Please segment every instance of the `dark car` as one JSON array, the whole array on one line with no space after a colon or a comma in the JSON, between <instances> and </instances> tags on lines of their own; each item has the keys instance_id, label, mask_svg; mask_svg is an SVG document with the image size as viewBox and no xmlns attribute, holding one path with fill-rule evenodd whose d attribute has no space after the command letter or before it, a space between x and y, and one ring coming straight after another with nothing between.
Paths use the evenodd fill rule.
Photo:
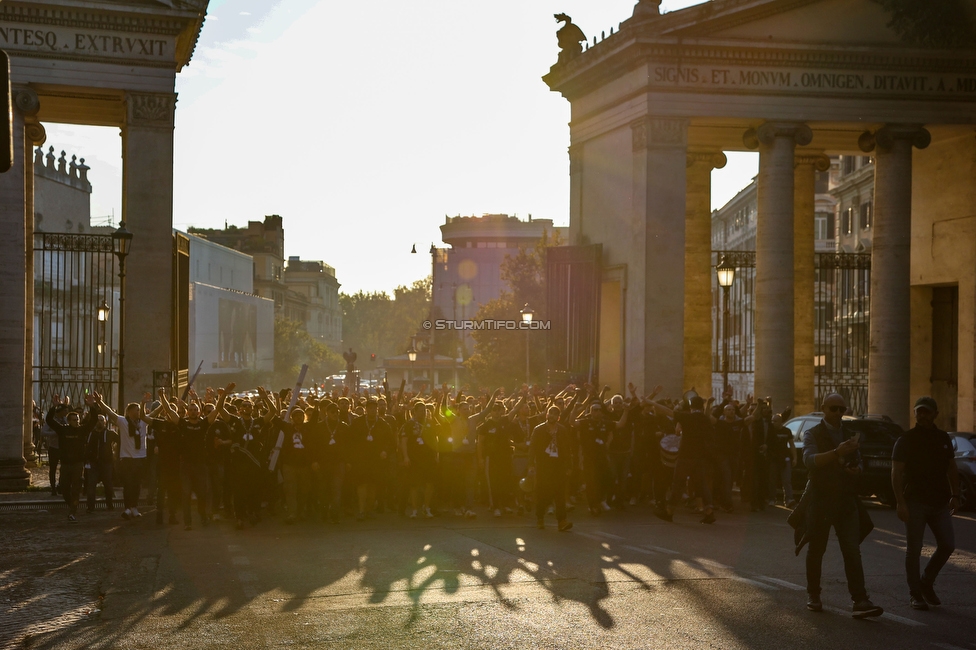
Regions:
<instances>
[{"instance_id":1,"label":"dark car","mask_svg":"<svg viewBox=\"0 0 976 650\"><path fill-rule=\"evenodd\" d=\"M956 463L959 475L960 485L961 508L968 510L976 510L976 433L949 433L952 440Z\"/></svg>"},{"instance_id":2,"label":"dark car","mask_svg":"<svg viewBox=\"0 0 976 650\"><path fill-rule=\"evenodd\" d=\"M859 448L864 465L864 470L860 481L861 495L867 497L877 497L884 505L895 506L894 494L891 485L891 455L895 440L904 433L902 428L884 418L854 418L845 416L844 425L846 429L855 433L860 433ZM812 413L792 419L784 425L794 433L794 440L799 454L802 458L802 439L805 432L820 422L823 416L821 413ZM803 489L807 480L807 471L801 461L793 471L793 481L795 489Z\"/></svg>"}]
</instances>

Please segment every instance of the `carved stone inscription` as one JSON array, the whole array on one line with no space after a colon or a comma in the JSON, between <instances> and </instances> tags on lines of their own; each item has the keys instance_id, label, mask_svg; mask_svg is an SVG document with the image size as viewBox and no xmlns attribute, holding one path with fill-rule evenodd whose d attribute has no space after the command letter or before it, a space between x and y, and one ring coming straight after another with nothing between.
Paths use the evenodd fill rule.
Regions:
<instances>
[{"instance_id":1,"label":"carved stone inscription","mask_svg":"<svg viewBox=\"0 0 976 650\"><path fill-rule=\"evenodd\" d=\"M43 25L32 26L28 24L15 26L0 22L0 48L13 52L19 51L52 56L79 55L90 57L150 60L164 61L174 59L173 38L159 35L122 34L98 30L76 29L61 26Z\"/></svg>"},{"instance_id":2,"label":"carved stone inscription","mask_svg":"<svg viewBox=\"0 0 976 650\"><path fill-rule=\"evenodd\" d=\"M660 65L652 68L651 81L653 86L716 90L781 91L793 94L812 93L823 93L861 95L923 95L951 97L976 95L976 71L973 75L920 73L916 74L890 74L878 71L842 72L823 70L740 68L713 66L680 66Z\"/></svg>"}]
</instances>

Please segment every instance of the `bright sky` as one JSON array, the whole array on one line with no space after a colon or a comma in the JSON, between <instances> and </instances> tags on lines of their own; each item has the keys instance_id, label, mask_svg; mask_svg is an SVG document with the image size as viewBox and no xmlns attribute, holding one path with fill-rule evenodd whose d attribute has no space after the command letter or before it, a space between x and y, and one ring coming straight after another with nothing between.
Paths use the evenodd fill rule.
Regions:
<instances>
[{"instance_id":1,"label":"bright sky","mask_svg":"<svg viewBox=\"0 0 976 650\"><path fill-rule=\"evenodd\" d=\"M458 0L348 2L341 0L213 0L193 59L178 77L174 226L222 227L279 213L284 218L286 254L322 260L335 267L343 291L387 290L430 274L429 243L439 243L444 215L502 213L553 219L558 226L569 224L569 103L540 80L557 58L555 13L569 13L590 39L629 17L637 0L496 0L492 3ZM48 144L86 158L93 186L92 216L121 215L121 162L118 129L48 124ZM756 154L730 154L728 167L713 174L713 208L722 205L757 174ZM666 0L662 9L674 10L696 4L699 0ZM414 242L421 255L408 254Z\"/></svg>"}]
</instances>

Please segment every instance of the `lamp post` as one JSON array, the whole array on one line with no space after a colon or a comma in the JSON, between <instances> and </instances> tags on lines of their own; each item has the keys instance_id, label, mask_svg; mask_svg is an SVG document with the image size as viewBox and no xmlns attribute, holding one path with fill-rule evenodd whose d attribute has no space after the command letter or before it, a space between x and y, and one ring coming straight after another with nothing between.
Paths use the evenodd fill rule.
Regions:
<instances>
[{"instance_id":1,"label":"lamp post","mask_svg":"<svg viewBox=\"0 0 976 650\"><path fill-rule=\"evenodd\" d=\"M530 355L529 340L530 325L534 317L534 313L527 302L521 311L520 311L523 323L527 323L526 330L526 384L530 382L529 378L530 374Z\"/></svg>"},{"instance_id":2,"label":"lamp post","mask_svg":"<svg viewBox=\"0 0 976 650\"><path fill-rule=\"evenodd\" d=\"M417 352L415 344L415 339L412 339L411 346L407 352L408 359L410 363L410 378L411 388L413 388L414 368L414 364L417 358Z\"/></svg>"},{"instance_id":3,"label":"lamp post","mask_svg":"<svg viewBox=\"0 0 976 650\"><path fill-rule=\"evenodd\" d=\"M118 229L112 233L113 250L119 262L119 277L120 281L119 298L119 329L118 376L119 381L118 396L118 406L120 415L125 413L124 387L124 367L125 313L125 261L130 249L133 236L132 232L126 231L124 219L120 224Z\"/></svg>"},{"instance_id":4,"label":"lamp post","mask_svg":"<svg viewBox=\"0 0 976 650\"><path fill-rule=\"evenodd\" d=\"M105 341L106 322L110 311L110 308L105 299L103 299L96 312L99 332L99 340L96 345L98 355L101 356L104 352L106 346Z\"/></svg>"},{"instance_id":5,"label":"lamp post","mask_svg":"<svg viewBox=\"0 0 976 650\"><path fill-rule=\"evenodd\" d=\"M728 386L728 338L730 303L730 290L735 278L736 269L723 254L719 263L716 267L717 282L723 291L723 306L722 329L723 353L722 363L723 385L723 394Z\"/></svg>"}]
</instances>

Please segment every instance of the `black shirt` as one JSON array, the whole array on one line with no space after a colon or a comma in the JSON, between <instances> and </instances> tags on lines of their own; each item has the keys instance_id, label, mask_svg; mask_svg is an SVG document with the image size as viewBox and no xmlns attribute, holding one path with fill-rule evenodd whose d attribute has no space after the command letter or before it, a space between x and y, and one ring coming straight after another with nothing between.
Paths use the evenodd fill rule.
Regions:
<instances>
[{"instance_id":1,"label":"black shirt","mask_svg":"<svg viewBox=\"0 0 976 650\"><path fill-rule=\"evenodd\" d=\"M615 431L615 424L601 416L588 415L578 422L578 428L580 449L584 457L593 458L601 454L606 454L608 444Z\"/></svg>"},{"instance_id":2,"label":"black shirt","mask_svg":"<svg viewBox=\"0 0 976 650\"><path fill-rule=\"evenodd\" d=\"M483 452L485 456L490 457L504 458L512 455L514 443L512 437L512 430L511 423L503 419L489 418L477 428L477 434L480 440L483 436Z\"/></svg>"},{"instance_id":3,"label":"black shirt","mask_svg":"<svg viewBox=\"0 0 976 650\"><path fill-rule=\"evenodd\" d=\"M947 475L948 463L954 462L954 452L951 439L947 433L936 428L924 429L916 426L895 441L891 460L905 463L904 496L911 501L918 501L934 507L945 506L952 494Z\"/></svg>"},{"instance_id":4,"label":"black shirt","mask_svg":"<svg viewBox=\"0 0 976 650\"><path fill-rule=\"evenodd\" d=\"M674 420L682 426L680 454L686 458L691 457L704 457L712 451L712 426L708 416L704 412L696 411L690 412L674 411Z\"/></svg>"},{"instance_id":5,"label":"black shirt","mask_svg":"<svg viewBox=\"0 0 976 650\"><path fill-rule=\"evenodd\" d=\"M210 424L207 419L200 417L196 421L192 421L187 418L181 418L177 425L178 436L180 441L180 454L183 461L190 462L204 462L207 457L207 434Z\"/></svg>"}]
</instances>

